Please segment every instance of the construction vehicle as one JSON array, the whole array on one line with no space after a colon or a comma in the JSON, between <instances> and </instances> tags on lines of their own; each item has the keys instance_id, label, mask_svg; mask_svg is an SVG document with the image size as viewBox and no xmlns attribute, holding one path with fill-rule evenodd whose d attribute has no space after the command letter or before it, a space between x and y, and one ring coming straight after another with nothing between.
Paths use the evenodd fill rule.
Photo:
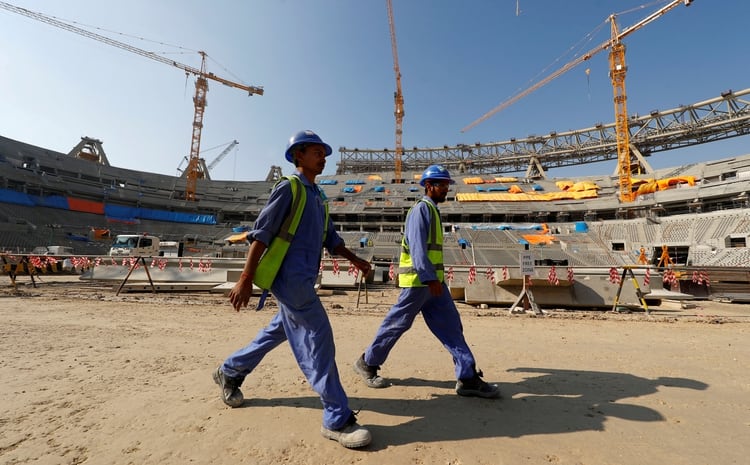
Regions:
<instances>
[{"instance_id":1,"label":"construction vehicle","mask_svg":"<svg viewBox=\"0 0 750 465\"><path fill-rule=\"evenodd\" d=\"M52 246L45 246L35 247L31 254L37 255L56 256L74 256L74 248L67 246L58 246L54 245Z\"/></svg>"},{"instance_id":2,"label":"construction vehicle","mask_svg":"<svg viewBox=\"0 0 750 465\"><path fill-rule=\"evenodd\" d=\"M116 236L107 255L114 257L135 256L135 257L144 256L158 256L160 249L160 238L146 234L124 234Z\"/></svg>"},{"instance_id":3,"label":"construction vehicle","mask_svg":"<svg viewBox=\"0 0 750 465\"><path fill-rule=\"evenodd\" d=\"M616 23L616 15L612 14L608 19L611 25L611 38L578 58L566 64L534 85L522 91L505 101L462 129L461 132L465 132L526 96L600 52L609 48L610 77L613 87L614 95L618 164L617 169L619 180L619 196L622 203L631 202L633 198L632 185L632 168L634 164L630 147L627 107L627 98L625 88L625 77L627 68L625 62L625 46L621 41L627 36L646 25L657 19L680 4L689 6L693 0L673 0L668 4L643 19L637 23L623 30L619 30Z\"/></svg>"},{"instance_id":4,"label":"construction vehicle","mask_svg":"<svg viewBox=\"0 0 750 465\"><path fill-rule=\"evenodd\" d=\"M402 128L404 113L404 99L401 87L401 76L399 64L393 12L391 0L386 0L390 33L394 69L396 81L396 91L394 92L395 108L394 112L395 120L395 156L394 163L395 169L394 174L394 183L402 183L402 158L403 154L402 135Z\"/></svg>"},{"instance_id":5,"label":"construction vehicle","mask_svg":"<svg viewBox=\"0 0 750 465\"><path fill-rule=\"evenodd\" d=\"M183 243L176 241L161 241L159 245L159 256L168 257L181 257L183 254Z\"/></svg>"},{"instance_id":6,"label":"construction vehicle","mask_svg":"<svg viewBox=\"0 0 750 465\"><path fill-rule=\"evenodd\" d=\"M186 186L184 196L185 200L196 201L197 180L207 177L200 159L200 145L209 79L231 87L247 91L249 96L256 95L263 95L264 91L262 87L251 86L231 81L220 77L206 70L206 63L207 53L199 51L201 58L201 65L199 69L116 40L95 33L72 25L41 13L32 11L4 2L0 2L0 8L13 12L92 39L183 70L187 74L191 74L195 76L194 114L191 145L186 172Z\"/></svg>"}]
</instances>

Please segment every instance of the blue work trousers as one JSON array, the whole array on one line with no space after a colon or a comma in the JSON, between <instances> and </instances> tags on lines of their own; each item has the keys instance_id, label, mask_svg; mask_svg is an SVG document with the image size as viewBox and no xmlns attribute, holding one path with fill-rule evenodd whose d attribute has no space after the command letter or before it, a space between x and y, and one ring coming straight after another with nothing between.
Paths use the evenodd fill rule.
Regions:
<instances>
[{"instance_id":1,"label":"blue work trousers","mask_svg":"<svg viewBox=\"0 0 750 465\"><path fill-rule=\"evenodd\" d=\"M396 303L390 309L380 326L374 340L364 353L364 360L368 365L379 366L385 362L390 352L398 340L412 325L417 314L421 311L426 324L430 330L451 354L455 365L455 373L457 379L469 378L475 376L475 359L465 340L460 316L446 285L443 282L443 293L439 296L432 296L428 287L421 287L403 288Z\"/></svg>"},{"instance_id":2,"label":"blue work trousers","mask_svg":"<svg viewBox=\"0 0 750 465\"><path fill-rule=\"evenodd\" d=\"M340 381L338 370L335 361L335 347L331 325L324 308L313 290L312 294L305 305L294 309L276 296L280 309L268 326L261 330L250 344L229 356L222 365L222 369L228 377L244 377L255 369L267 353L287 340L299 366L312 388L320 397L323 407L323 425L330 429L338 429L344 426L352 413L348 406L348 399Z\"/></svg>"}]
</instances>

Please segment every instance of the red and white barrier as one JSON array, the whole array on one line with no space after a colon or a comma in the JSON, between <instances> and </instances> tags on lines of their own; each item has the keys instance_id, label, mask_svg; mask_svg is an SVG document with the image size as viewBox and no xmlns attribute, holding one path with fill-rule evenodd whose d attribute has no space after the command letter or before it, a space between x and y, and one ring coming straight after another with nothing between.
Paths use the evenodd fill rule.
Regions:
<instances>
[{"instance_id":1,"label":"red and white barrier","mask_svg":"<svg viewBox=\"0 0 750 465\"><path fill-rule=\"evenodd\" d=\"M485 273L485 277L493 284L495 283L495 273L492 267L488 267Z\"/></svg>"},{"instance_id":2,"label":"red and white barrier","mask_svg":"<svg viewBox=\"0 0 750 465\"><path fill-rule=\"evenodd\" d=\"M557 276L556 268L554 265L550 267L548 275L548 281L550 284L554 284L555 286L559 286L559 279Z\"/></svg>"},{"instance_id":3,"label":"red and white barrier","mask_svg":"<svg viewBox=\"0 0 750 465\"><path fill-rule=\"evenodd\" d=\"M614 284L618 284L622 281L621 280L620 276L616 267L611 267L609 273L609 281Z\"/></svg>"}]
</instances>

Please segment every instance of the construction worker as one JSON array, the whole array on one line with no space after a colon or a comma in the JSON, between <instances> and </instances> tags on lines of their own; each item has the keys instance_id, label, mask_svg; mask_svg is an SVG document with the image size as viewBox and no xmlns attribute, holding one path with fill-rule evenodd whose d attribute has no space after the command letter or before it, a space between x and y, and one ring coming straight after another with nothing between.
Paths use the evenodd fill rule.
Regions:
<instances>
[{"instance_id":1,"label":"construction worker","mask_svg":"<svg viewBox=\"0 0 750 465\"><path fill-rule=\"evenodd\" d=\"M286 244L286 251L277 257L277 271L269 288L278 302L279 310L267 327L261 330L250 344L231 354L213 373L214 380L221 388L221 397L226 406L235 407L242 405L244 399L240 387L246 376L254 370L266 354L287 340L299 366L314 391L319 394L323 407L322 435L349 448L363 447L371 442L371 432L358 425L341 383L335 359L335 349L332 329L326 312L314 287L318 275L322 248L347 259L366 275L370 270L370 264L346 248L343 239L336 233L321 192L315 182L316 176L323 172L327 156L332 153L331 147L312 131L302 131L293 135L288 142L285 157L297 167L294 175L277 183L248 236L251 243L244 269L239 280L229 294L230 301L236 312L248 305L254 281L261 282L255 274L261 272L258 266L264 253L275 248L275 238L288 236L287 231L282 232L286 218L294 215L299 193L295 194L295 185L304 191L306 201L296 207L302 210L295 233Z\"/></svg>"},{"instance_id":2,"label":"construction worker","mask_svg":"<svg viewBox=\"0 0 750 465\"><path fill-rule=\"evenodd\" d=\"M476 369L475 359L464 338L460 316L444 280L443 243L443 229L437 204L445 202L450 185L455 184L446 168L440 165L431 165L422 174L419 184L425 188L425 195L407 213L399 263L399 285L402 289L397 301L390 309L380 326L372 343L354 363L354 370L362 376L367 386L374 388L382 388L388 385L387 381L378 375L378 371L401 336L411 327L416 316L421 312L425 322L430 330L451 354L455 363L456 391L458 395L491 398L499 397L500 393L497 387L482 380L482 372Z\"/></svg>"}]
</instances>

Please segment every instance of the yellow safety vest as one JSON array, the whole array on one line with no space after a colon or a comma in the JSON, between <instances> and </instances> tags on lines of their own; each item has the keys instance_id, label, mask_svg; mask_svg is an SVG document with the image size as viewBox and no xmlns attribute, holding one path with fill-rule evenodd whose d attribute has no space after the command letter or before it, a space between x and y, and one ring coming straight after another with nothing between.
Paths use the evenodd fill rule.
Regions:
<instances>
[{"instance_id":1,"label":"yellow safety vest","mask_svg":"<svg viewBox=\"0 0 750 465\"><path fill-rule=\"evenodd\" d=\"M428 258L435 268L437 277L440 282L444 282L443 243L443 233L442 224L436 207L430 202L421 199L420 202L425 202L429 207L431 217L430 228L426 245ZM424 287L425 285L420 280L414 268L408 246L406 242L406 236L403 236L401 244L401 252L399 260L399 287ZM407 215L411 213L411 208Z\"/></svg>"},{"instance_id":2,"label":"yellow safety vest","mask_svg":"<svg viewBox=\"0 0 750 465\"><path fill-rule=\"evenodd\" d=\"M270 289L283 261L298 227L307 199L305 187L298 176L283 176L277 183L284 179L289 180L292 193L292 202L290 210L279 231L275 236L259 261L254 277L254 284L264 290ZM329 206L321 190L318 191L323 199L325 210L324 228L322 237L324 243L326 238L329 219Z\"/></svg>"}]
</instances>

